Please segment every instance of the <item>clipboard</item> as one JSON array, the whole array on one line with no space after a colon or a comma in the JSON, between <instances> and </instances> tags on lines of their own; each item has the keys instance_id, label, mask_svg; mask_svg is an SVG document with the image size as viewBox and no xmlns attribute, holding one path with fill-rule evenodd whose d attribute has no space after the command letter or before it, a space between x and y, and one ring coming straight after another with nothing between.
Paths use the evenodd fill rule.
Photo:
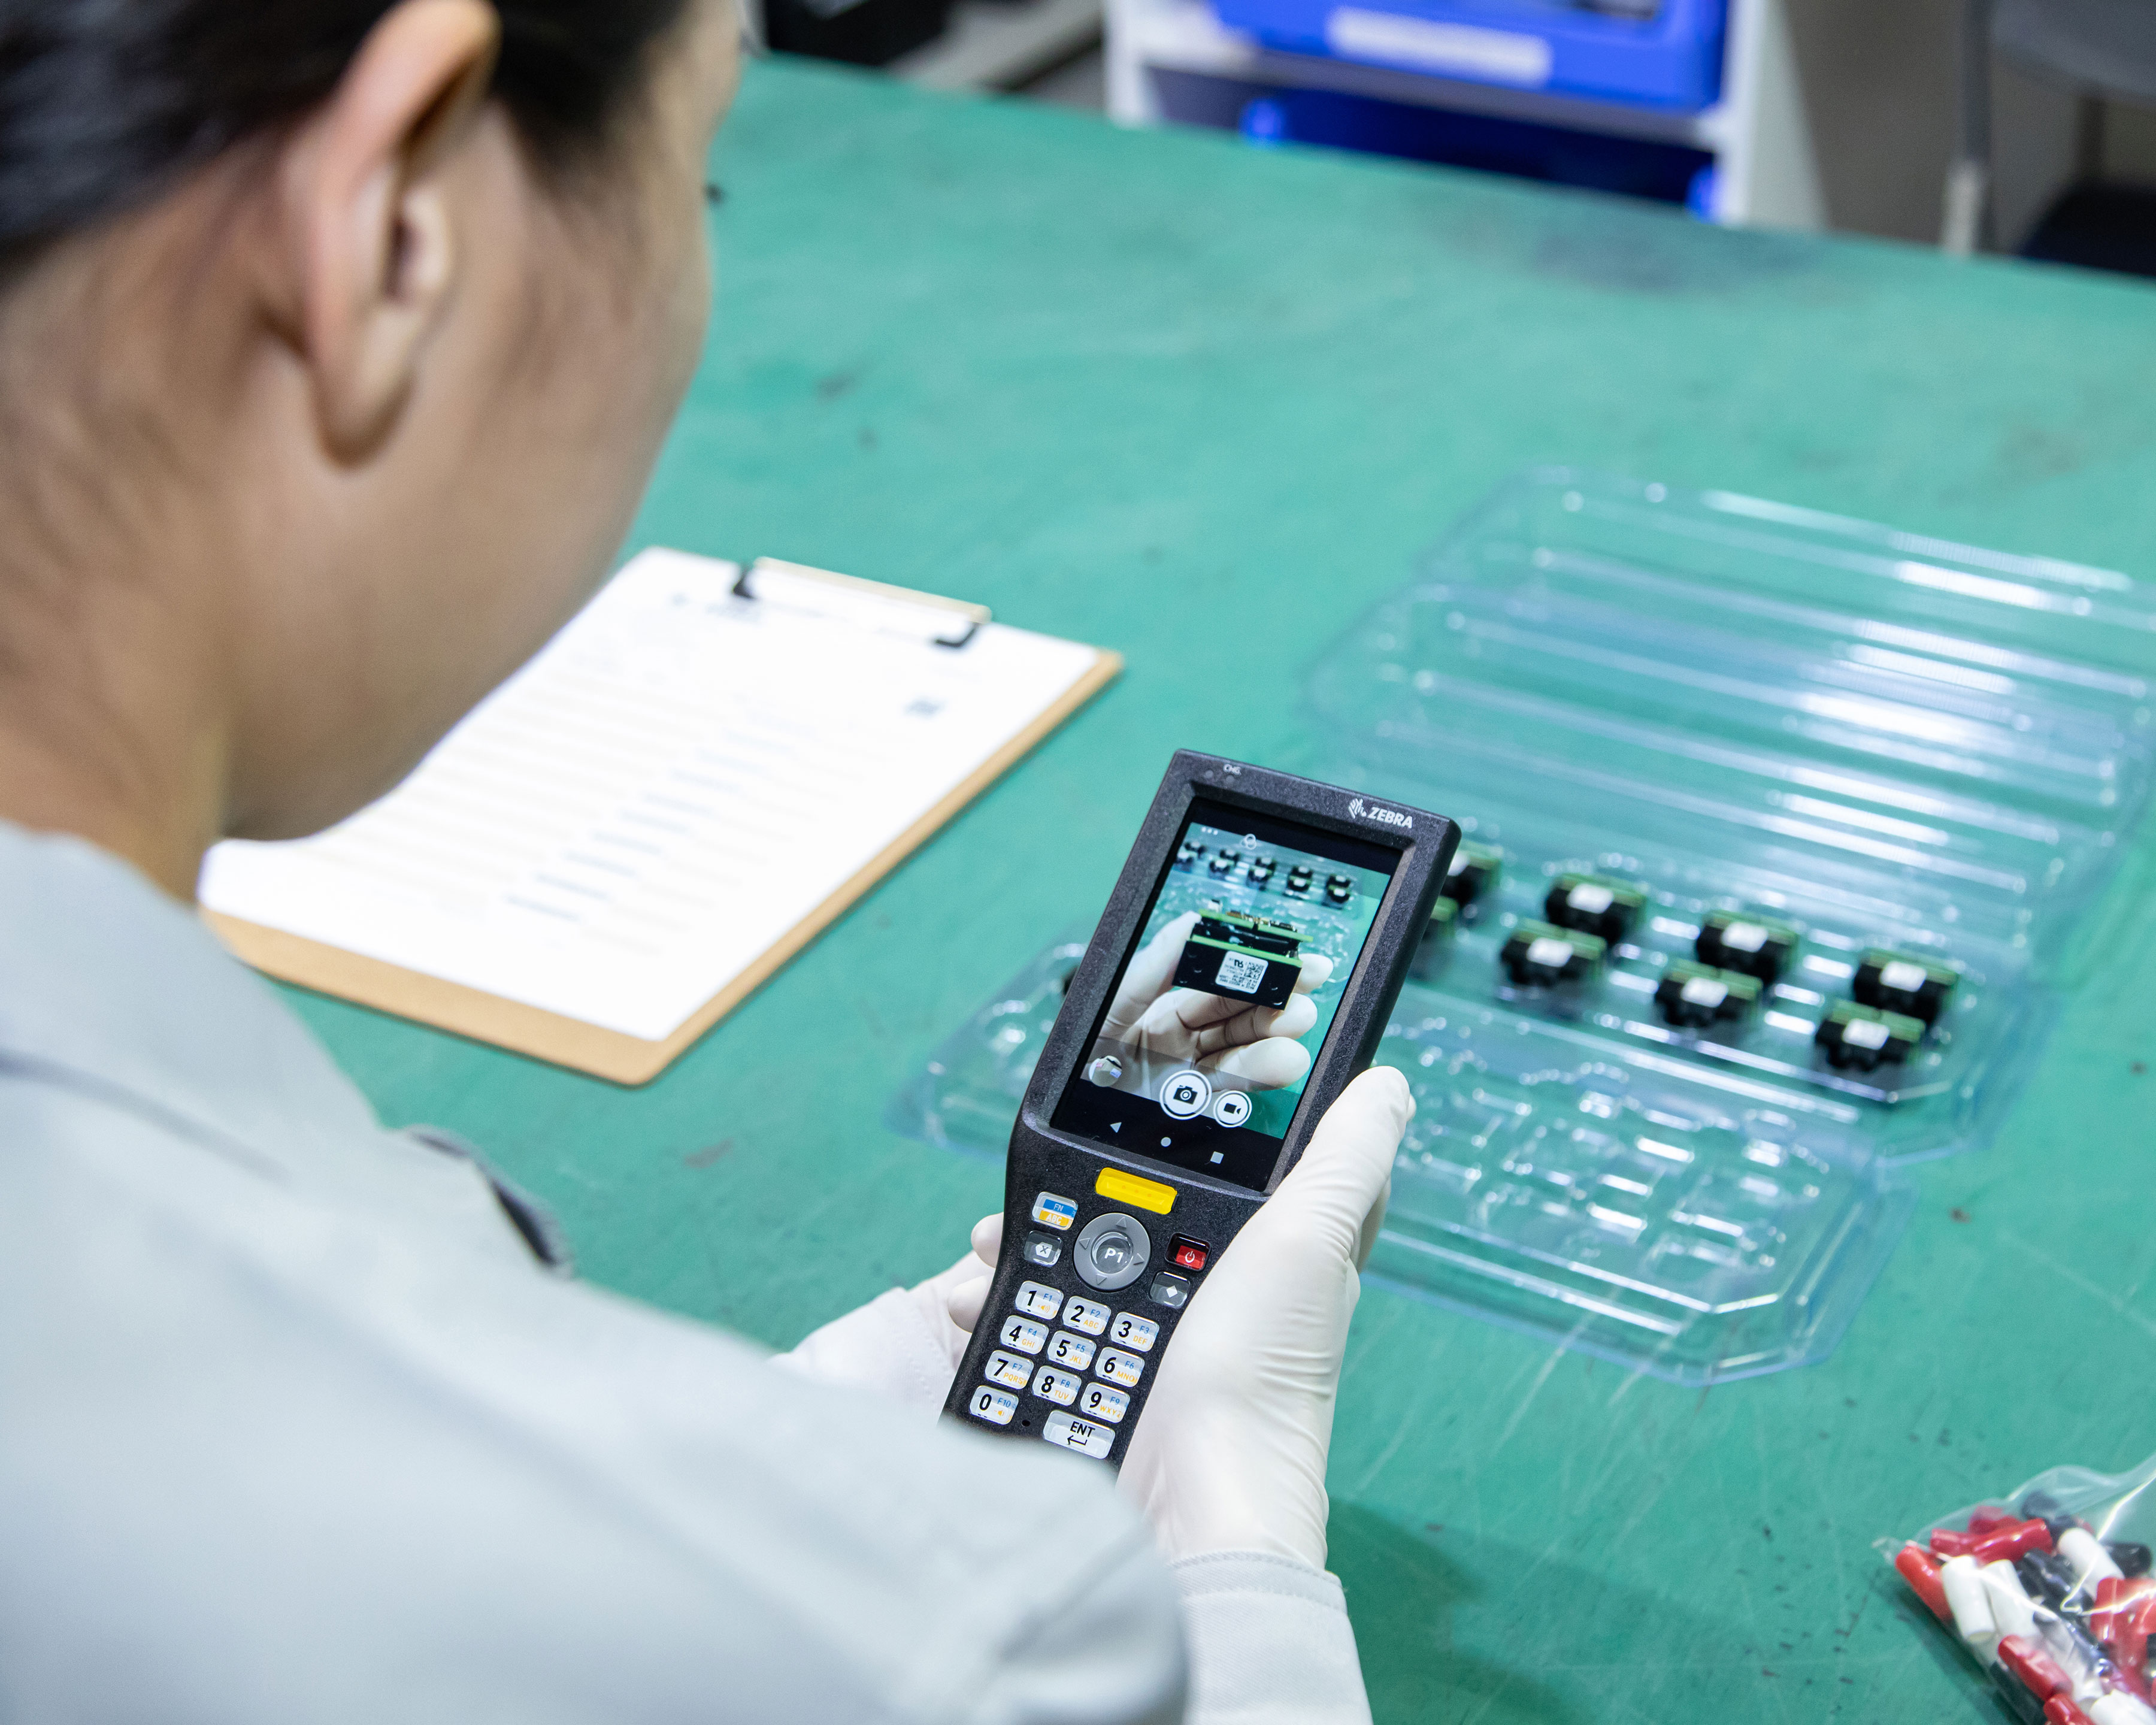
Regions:
<instances>
[{"instance_id":1,"label":"clipboard","mask_svg":"<svg viewBox=\"0 0 2156 1725\"><path fill-rule=\"evenodd\" d=\"M271 977L628 1086L648 1083L1120 672L1119 655L996 624L986 608L771 558L747 566L656 550L637 557L533 661L452 732L398 789L327 834L282 845L228 841L212 850L200 893L205 919L235 956ZM875 809L848 853L817 861L825 876L793 880L779 819L803 786L757 768L757 749L793 750L810 793L860 768ZM730 667L752 687L745 706L717 685ZM639 744L650 753L617 785L601 769L611 760L636 762ZM875 735L848 737L866 719Z\"/></svg>"}]
</instances>

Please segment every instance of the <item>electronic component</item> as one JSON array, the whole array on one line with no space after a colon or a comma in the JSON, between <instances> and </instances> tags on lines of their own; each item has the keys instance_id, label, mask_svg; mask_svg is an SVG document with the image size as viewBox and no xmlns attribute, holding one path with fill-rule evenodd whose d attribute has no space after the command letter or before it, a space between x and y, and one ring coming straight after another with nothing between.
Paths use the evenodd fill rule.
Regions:
<instances>
[{"instance_id":1,"label":"electronic component","mask_svg":"<svg viewBox=\"0 0 2156 1725\"><path fill-rule=\"evenodd\" d=\"M1224 848L1217 851L1209 864L1209 869L1214 875L1224 876L1232 873L1240 860L1240 851Z\"/></svg>"},{"instance_id":2,"label":"electronic component","mask_svg":"<svg viewBox=\"0 0 2156 1725\"><path fill-rule=\"evenodd\" d=\"M1270 881L1276 870L1276 860L1270 855L1261 855L1254 860L1247 871L1246 877L1248 883L1255 886L1262 886Z\"/></svg>"},{"instance_id":3,"label":"electronic component","mask_svg":"<svg viewBox=\"0 0 2156 1725\"><path fill-rule=\"evenodd\" d=\"M2031 1552L2052 1549L2053 1539L2047 1525L2039 1518L2023 1521L2008 1520L1962 1532L1940 1528L1932 1535L1931 1549L1939 1558L1969 1557L1980 1565L2001 1561L2011 1563Z\"/></svg>"},{"instance_id":4,"label":"electronic component","mask_svg":"<svg viewBox=\"0 0 2156 1725\"><path fill-rule=\"evenodd\" d=\"M1829 1063L1837 1068L1870 1071L1882 1064L1901 1064L1918 1045L1924 1033L1924 1024L1913 1018L1852 1002L1838 1002L1819 1024L1815 1040L1825 1052Z\"/></svg>"},{"instance_id":5,"label":"electronic component","mask_svg":"<svg viewBox=\"0 0 2156 1725\"><path fill-rule=\"evenodd\" d=\"M1191 868L1204 852L1205 847L1186 843L1179 845L1174 858L1174 865L1186 870Z\"/></svg>"},{"instance_id":6,"label":"electronic component","mask_svg":"<svg viewBox=\"0 0 2156 1725\"><path fill-rule=\"evenodd\" d=\"M1409 969L1410 977L1419 982L1431 982L1443 968L1460 916L1460 905L1450 897L1439 897L1419 941Z\"/></svg>"},{"instance_id":7,"label":"electronic component","mask_svg":"<svg viewBox=\"0 0 2156 1725\"><path fill-rule=\"evenodd\" d=\"M1942 1622L1952 1621L1941 1580L1939 1563L1931 1553L1913 1541L1907 1541L1895 1558L1893 1565L1924 1604Z\"/></svg>"},{"instance_id":8,"label":"electronic component","mask_svg":"<svg viewBox=\"0 0 2156 1725\"><path fill-rule=\"evenodd\" d=\"M1435 905L1458 834L1448 819L1238 762L1177 752L1042 1049L1009 1143L1004 1236L1022 1246L1003 1255L944 1411L977 1430L1066 1448L1114 1466L1121 1461L1183 1312L1241 1228L1297 1162L1325 1109L1373 1056ZM1196 908L1172 982L1245 1004L1286 1005L1300 976L1307 929L1200 899L1214 880L1174 865L1184 856L1231 856L1229 868L1283 865L1306 897L1343 878L1360 916L1322 913L1333 969L1310 998L1317 1010L1301 1039L1311 1057L1300 1076L1267 1086L1239 1074L1224 1055L1266 1032L1264 1016L1230 1012L1197 1037L1164 1036L1115 1015L1139 956ZM1171 986L1149 958L1138 975L1155 1003Z\"/></svg>"},{"instance_id":9,"label":"electronic component","mask_svg":"<svg viewBox=\"0 0 2156 1725\"><path fill-rule=\"evenodd\" d=\"M1313 884L1313 871L1306 865L1297 865L1291 867L1285 890L1291 894L1297 896L1307 896Z\"/></svg>"},{"instance_id":10,"label":"electronic component","mask_svg":"<svg viewBox=\"0 0 2156 1725\"><path fill-rule=\"evenodd\" d=\"M1646 897L1639 889L1608 878L1569 872L1558 877L1547 896L1544 906L1546 920L1558 927L1590 934L1612 945L1623 940Z\"/></svg>"},{"instance_id":11,"label":"electronic component","mask_svg":"<svg viewBox=\"0 0 2156 1725\"><path fill-rule=\"evenodd\" d=\"M1328 876L1326 891L1327 901L1337 906L1344 906L1351 901L1353 896L1353 876L1347 875L1333 874Z\"/></svg>"},{"instance_id":12,"label":"electronic component","mask_svg":"<svg viewBox=\"0 0 2156 1725\"><path fill-rule=\"evenodd\" d=\"M1763 986L1756 978L1735 971L1713 968L1678 959L1668 966L1658 984L1654 997L1666 1022L1676 1028L1703 1029L1715 1024L1740 1022L1757 1004Z\"/></svg>"},{"instance_id":13,"label":"electronic component","mask_svg":"<svg viewBox=\"0 0 2156 1725\"><path fill-rule=\"evenodd\" d=\"M1547 988L1583 982L1597 973L1607 952L1607 942L1598 936L1532 921L1522 921L1515 927L1500 952L1500 963L1515 985Z\"/></svg>"},{"instance_id":14,"label":"electronic component","mask_svg":"<svg viewBox=\"0 0 2156 1725\"><path fill-rule=\"evenodd\" d=\"M1851 993L1860 1004L1916 1019L1928 1027L1934 1024L1959 978L1954 971L1942 964L1890 951L1875 949L1866 952L1851 983Z\"/></svg>"},{"instance_id":15,"label":"electronic component","mask_svg":"<svg viewBox=\"0 0 2156 1725\"><path fill-rule=\"evenodd\" d=\"M1304 932L1295 925L1214 908L1203 914L1183 946L1174 974L1175 985L1276 1009L1286 1007L1301 973L1299 952Z\"/></svg>"},{"instance_id":16,"label":"electronic component","mask_svg":"<svg viewBox=\"0 0 2156 1725\"><path fill-rule=\"evenodd\" d=\"M1999 1636L1979 1563L1969 1556L1946 1557L1939 1566L1939 1579L1954 1628L1982 1662L1988 1662Z\"/></svg>"},{"instance_id":17,"label":"electronic component","mask_svg":"<svg viewBox=\"0 0 2156 1725\"><path fill-rule=\"evenodd\" d=\"M1494 886L1502 871L1502 855L1492 849L1464 842L1456 851L1442 890L1444 896L1465 907L1473 905L1486 890Z\"/></svg>"},{"instance_id":18,"label":"electronic component","mask_svg":"<svg viewBox=\"0 0 2156 1725\"><path fill-rule=\"evenodd\" d=\"M2024 1519L1989 1504L1970 1512L1965 1528L1938 1527L1928 1535L1928 1547L1912 1540L1894 1557L1894 1566L1929 1612L1953 1631L1988 1672L2009 1713L2030 1725L2150 1725L2156 1714L2148 1710L2150 1633L2156 1629L2156 1584L2122 1574L2118 1544L2107 1544L2076 1517L2030 1512L2059 1507L2042 1494L2032 1494L2024 1503Z\"/></svg>"},{"instance_id":19,"label":"electronic component","mask_svg":"<svg viewBox=\"0 0 2156 1725\"><path fill-rule=\"evenodd\" d=\"M2015 1568L2030 1598L2056 1611L2075 1590L2078 1582L2069 1567L2052 1552L2033 1553L2016 1561Z\"/></svg>"},{"instance_id":20,"label":"electronic component","mask_svg":"<svg viewBox=\"0 0 2156 1725\"><path fill-rule=\"evenodd\" d=\"M1795 930L1763 918L1725 911L1712 912L1704 920L1694 947L1700 963L1723 970L1741 972L1768 985L1776 982L1799 944Z\"/></svg>"}]
</instances>

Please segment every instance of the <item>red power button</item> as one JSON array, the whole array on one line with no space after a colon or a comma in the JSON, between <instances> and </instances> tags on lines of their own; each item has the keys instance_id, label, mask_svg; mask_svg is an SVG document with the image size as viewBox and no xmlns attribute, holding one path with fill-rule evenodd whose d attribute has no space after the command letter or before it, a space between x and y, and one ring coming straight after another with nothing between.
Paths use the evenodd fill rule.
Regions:
<instances>
[{"instance_id":1,"label":"red power button","mask_svg":"<svg viewBox=\"0 0 2156 1725\"><path fill-rule=\"evenodd\" d=\"M1209 1250L1206 1244L1178 1235L1171 1241L1170 1253L1173 1263L1178 1268L1193 1271L1202 1271L1207 1265Z\"/></svg>"}]
</instances>

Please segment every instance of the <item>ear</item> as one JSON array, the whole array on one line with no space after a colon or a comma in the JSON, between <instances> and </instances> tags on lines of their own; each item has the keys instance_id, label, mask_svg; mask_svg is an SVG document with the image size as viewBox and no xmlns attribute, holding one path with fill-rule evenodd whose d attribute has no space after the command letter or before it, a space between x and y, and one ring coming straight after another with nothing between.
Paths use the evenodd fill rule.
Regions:
<instances>
[{"instance_id":1,"label":"ear","mask_svg":"<svg viewBox=\"0 0 2156 1725\"><path fill-rule=\"evenodd\" d=\"M459 235L441 172L485 100L498 44L499 17L486 0L401 0L372 29L326 103L305 121L285 155L285 201L298 273L294 320L326 444L339 460L361 459L388 432L412 389L426 339L442 317L457 275Z\"/></svg>"}]
</instances>

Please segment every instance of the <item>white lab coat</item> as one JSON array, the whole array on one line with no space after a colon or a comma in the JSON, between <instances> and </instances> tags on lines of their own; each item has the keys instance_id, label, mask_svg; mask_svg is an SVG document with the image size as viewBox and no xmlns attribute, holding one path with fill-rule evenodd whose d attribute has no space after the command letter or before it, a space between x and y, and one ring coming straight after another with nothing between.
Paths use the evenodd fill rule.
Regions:
<instances>
[{"instance_id":1,"label":"white lab coat","mask_svg":"<svg viewBox=\"0 0 2156 1725\"><path fill-rule=\"evenodd\" d=\"M746 1343L547 1273L472 1163L388 1131L271 991L228 958L189 913L90 846L0 827L0 1717L18 1722L384 1722L819 1721L1169 1722L1265 1722L1368 1719L1338 1583L1296 1563L1240 1553L1165 1565L1102 1471L1077 1457L951 1430L876 1399L780 1373Z\"/></svg>"}]
</instances>

